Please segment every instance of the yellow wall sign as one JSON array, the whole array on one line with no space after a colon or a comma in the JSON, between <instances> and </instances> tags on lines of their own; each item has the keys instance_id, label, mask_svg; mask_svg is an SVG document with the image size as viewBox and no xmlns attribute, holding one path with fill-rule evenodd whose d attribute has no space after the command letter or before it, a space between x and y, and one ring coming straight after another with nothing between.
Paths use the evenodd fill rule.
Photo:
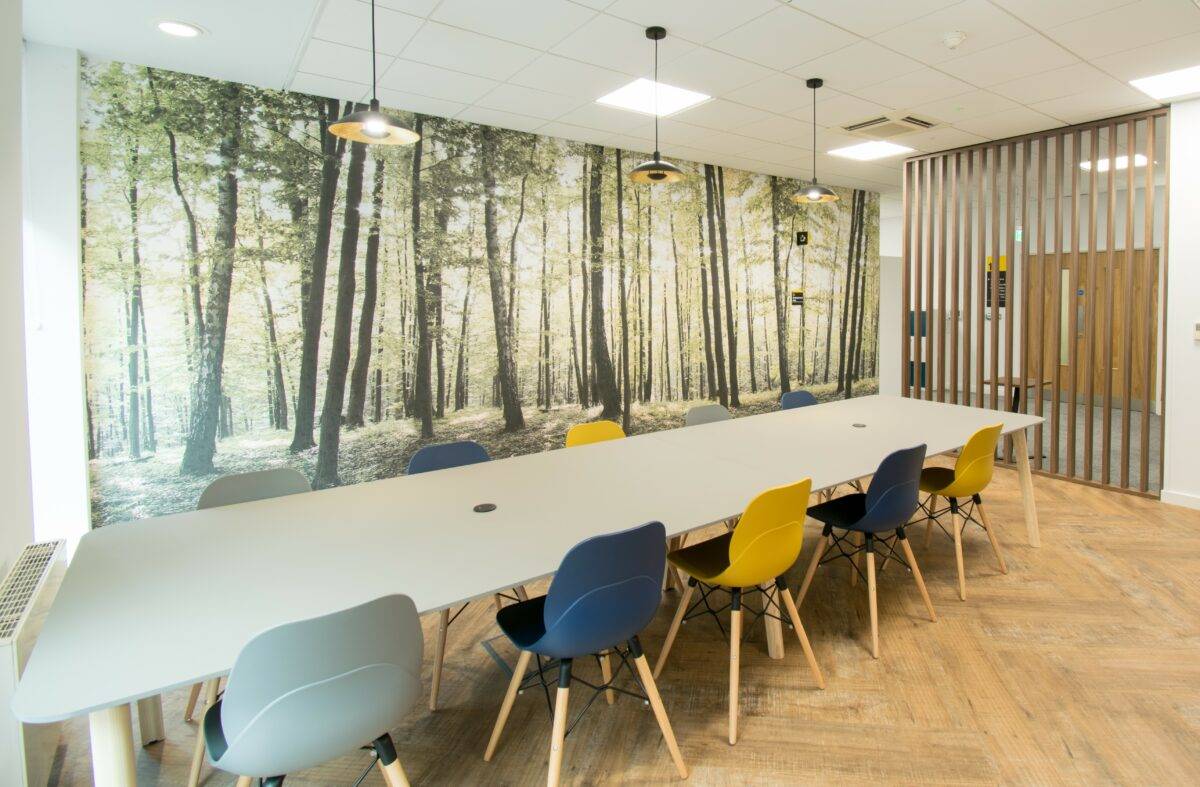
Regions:
<instances>
[{"instance_id":1,"label":"yellow wall sign","mask_svg":"<svg viewBox=\"0 0 1200 787\"><path fill-rule=\"evenodd\" d=\"M794 306L804 306L804 291L801 289L793 289L791 292L791 304Z\"/></svg>"},{"instance_id":2,"label":"yellow wall sign","mask_svg":"<svg viewBox=\"0 0 1200 787\"><path fill-rule=\"evenodd\" d=\"M1006 255L1001 255L999 258L999 270L1003 272L1007 271L1007 259ZM993 257L989 255L986 258L986 270L990 272L993 270Z\"/></svg>"}]
</instances>

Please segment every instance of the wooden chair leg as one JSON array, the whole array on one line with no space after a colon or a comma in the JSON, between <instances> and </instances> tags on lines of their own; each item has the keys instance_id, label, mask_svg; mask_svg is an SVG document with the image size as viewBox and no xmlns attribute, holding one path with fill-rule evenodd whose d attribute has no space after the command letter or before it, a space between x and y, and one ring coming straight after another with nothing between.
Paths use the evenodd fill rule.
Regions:
<instances>
[{"instance_id":1,"label":"wooden chair leg","mask_svg":"<svg viewBox=\"0 0 1200 787\"><path fill-rule=\"evenodd\" d=\"M602 677L605 684L611 683L612 679L611 660L607 650L599 654ZM606 700L607 704L611 706L615 701L615 692L610 688L605 690Z\"/></svg>"},{"instance_id":2,"label":"wooden chair leg","mask_svg":"<svg viewBox=\"0 0 1200 787\"><path fill-rule=\"evenodd\" d=\"M201 718L201 723L197 731L197 737L194 748L192 760L187 783L188 787L197 787L203 766L206 747L203 729L203 719L209 708L217 702L219 688L219 678L215 678L205 682L205 703Z\"/></svg>"},{"instance_id":3,"label":"wooden chair leg","mask_svg":"<svg viewBox=\"0 0 1200 787\"><path fill-rule=\"evenodd\" d=\"M694 580L689 580L681 597L680 602L669 628L653 671L654 678L658 678L664 666L681 624L689 606L691 598L695 590L695 584Z\"/></svg>"},{"instance_id":4,"label":"wooden chair leg","mask_svg":"<svg viewBox=\"0 0 1200 787\"><path fill-rule=\"evenodd\" d=\"M501 609L503 605L503 601L501 595L497 593L493 595L495 611L498 613Z\"/></svg>"},{"instance_id":5,"label":"wooden chair leg","mask_svg":"<svg viewBox=\"0 0 1200 787\"><path fill-rule=\"evenodd\" d=\"M520 654L501 707L484 755L484 761L490 761L494 753L503 730L533 654L529 651L522 650Z\"/></svg>"},{"instance_id":6,"label":"wooden chair leg","mask_svg":"<svg viewBox=\"0 0 1200 787\"><path fill-rule=\"evenodd\" d=\"M872 655L874 659L879 659L878 619L876 577L874 553L868 544L868 548L865 554L867 572L872 649Z\"/></svg>"},{"instance_id":7,"label":"wooden chair leg","mask_svg":"<svg viewBox=\"0 0 1200 787\"><path fill-rule=\"evenodd\" d=\"M1001 573L1007 574L1008 572L999 544L993 529L990 524L989 518L981 501L976 501L976 509L979 511L982 524L988 537L997 560Z\"/></svg>"},{"instance_id":8,"label":"wooden chair leg","mask_svg":"<svg viewBox=\"0 0 1200 787\"><path fill-rule=\"evenodd\" d=\"M802 604L821 559L824 553L832 543L832 536L824 536L819 539L808 567L800 589L796 598L796 603L798 607Z\"/></svg>"},{"instance_id":9,"label":"wooden chair leg","mask_svg":"<svg viewBox=\"0 0 1200 787\"><path fill-rule=\"evenodd\" d=\"M795 631L799 640L810 669L818 685L822 689L826 688L823 676L811 647L809 640L801 623L797 607L789 589L783 584L779 584L779 594L783 600Z\"/></svg>"},{"instance_id":10,"label":"wooden chair leg","mask_svg":"<svg viewBox=\"0 0 1200 787\"><path fill-rule=\"evenodd\" d=\"M548 787L557 787L560 781L565 735L568 719L568 704L570 677L572 664L571 659L564 659L560 662L559 681L554 708L549 765L547 780Z\"/></svg>"},{"instance_id":11,"label":"wooden chair leg","mask_svg":"<svg viewBox=\"0 0 1200 787\"><path fill-rule=\"evenodd\" d=\"M192 685L190 691L188 700L185 706L184 717L184 722L190 722L194 720L194 716L195 708L200 696L203 686L203 682L197 682Z\"/></svg>"},{"instance_id":12,"label":"wooden chair leg","mask_svg":"<svg viewBox=\"0 0 1200 787\"><path fill-rule=\"evenodd\" d=\"M763 614L764 630L769 657L773 659L781 659L785 657L785 649L782 618L783 610L782 603L775 594L777 589L772 581L759 586ZM772 601L776 609L775 613L770 613Z\"/></svg>"},{"instance_id":13,"label":"wooden chair leg","mask_svg":"<svg viewBox=\"0 0 1200 787\"><path fill-rule=\"evenodd\" d=\"M936 613L932 604L915 557L906 537L899 539L903 551L930 617L931 622L936 622L937 618Z\"/></svg>"},{"instance_id":14,"label":"wooden chair leg","mask_svg":"<svg viewBox=\"0 0 1200 787\"><path fill-rule=\"evenodd\" d=\"M514 592L520 601L524 602L530 600L526 589L524 585L519 585L513 588Z\"/></svg>"},{"instance_id":15,"label":"wooden chair leg","mask_svg":"<svg viewBox=\"0 0 1200 787\"><path fill-rule=\"evenodd\" d=\"M964 565L962 535L967 520L956 510L951 513L954 536L955 551L958 575L958 584L960 600L966 600L966 594L965 571Z\"/></svg>"},{"instance_id":16,"label":"wooden chair leg","mask_svg":"<svg viewBox=\"0 0 1200 787\"><path fill-rule=\"evenodd\" d=\"M859 573L862 565L862 553L860 552L850 560L850 587L856 587ZM862 548L864 541L863 533L856 533L851 536L852 542L857 548Z\"/></svg>"},{"instance_id":17,"label":"wooden chair leg","mask_svg":"<svg viewBox=\"0 0 1200 787\"><path fill-rule=\"evenodd\" d=\"M927 549L930 547L932 536L932 530L934 523L934 512L936 508L937 495L930 495L928 502L928 507L925 531L924 548Z\"/></svg>"},{"instance_id":18,"label":"wooden chair leg","mask_svg":"<svg viewBox=\"0 0 1200 787\"><path fill-rule=\"evenodd\" d=\"M236 783L236 787L252 787L253 780L252 777L244 776L239 776Z\"/></svg>"},{"instance_id":19,"label":"wooden chair leg","mask_svg":"<svg viewBox=\"0 0 1200 787\"><path fill-rule=\"evenodd\" d=\"M450 612L448 608L442 610L439 614L439 622L435 649L429 706L431 711L436 711L440 690Z\"/></svg>"},{"instance_id":20,"label":"wooden chair leg","mask_svg":"<svg viewBox=\"0 0 1200 787\"><path fill-rule=\"evenodd\" d=\"M650 668L636 636L629 644L642 685L645 690L671 757L681 778L685 780L688 776L688 771L684 762Z\"/></svg>"},{"instance_id":21,"label":"wooden chair leg","mask_svg":"<svg viewBox=\"0 0 1200 787\"><path fill-rule=\"evenodd\" d=\"M385 765L382 760L377 760L377 764L383 776L388 787L410 787L410 783L401 765L399 759L395 759L390 763Z\"/></svg>"},{"instance_id":22,"label":"wooden chair leg","mask_svg":"<svg viewBox=\"0 0 1200 787\"><path fill-rule=\"evenodd\" d=\"M728 715L728 740L731 745L736 744L738 733L739 678L740 664L740 646L742 630L741 589L734 588L731 614Z\"/></svg>"}]
</instances>

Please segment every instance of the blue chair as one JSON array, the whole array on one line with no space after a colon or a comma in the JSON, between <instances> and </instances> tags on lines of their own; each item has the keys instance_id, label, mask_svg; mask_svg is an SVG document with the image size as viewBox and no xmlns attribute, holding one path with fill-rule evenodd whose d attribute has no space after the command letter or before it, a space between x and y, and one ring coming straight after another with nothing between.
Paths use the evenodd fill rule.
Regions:
<instances>
[{"instance_id":1,"label":"blue chair","mask_svg":"<svg viewBox=\"0 0 1200 787\"><path fill-rule=\"evenodd\" d=\"M823 523L822 537L815 550L798 595L797 604L802 604L818 565L842 558L849 559L853 583L861 573L859 557L865 555L867 563L866 579L869 595L873 658L879 658L875 550L880 544L885 549L884 562L895 560L911 570L932 622L937 619L918 566L906 536L905 529L919 505L919 482L926 451L925 444L891 453L880 464L866 492L844 495L810 508L809 516ZM829 547L836 547L837 553L823 559ZM903 552L903 558L894 551L897 541Z\"/></svg>"},{"instance_id":2,"label":"blue chair","mask_svg":"<svg viewBox=\"0 0 1200 787\"><path fill-rule=\"evenodd\" d=\"M475 441L465 440L422 447L411 457L406 471L408 475L413 475L490 461L490 456L484 447ZM467 607L465 603L453 616L448 608L441 610L434 659L429 706L431 711L436 709L439 696L444 660L446 639L450 623ZM514 587L512 600L523 600L528 597L523 586ZM496 593L494 599L497 609L501 608L504 598L510 598Z\"/></svg>"},{"instance_id":3,"label":"blue chair","mask_svg":"<svg viewBox=\"0 0 1200 787\"><path fill-rule=\"evenodd\" d=\"M785 393L781 396L780 403L780 409L785 410L794 409L814 405L818 403L816 398L811 392L804 390L797 390Z\"/></svg>"},{"instance_id":4,"label":"blue chair","mask_svg":"<svg viewBox=\"0 0 1200 787\"><path fill-rule=\"evenodd\" d=\"M573 547L562 561L546 595L505 607L496 614L497 625L521 652L483 759L490 762L532 657L538 655L537 680L548 693L542 658L558 659L558 676L547 784L553 786L559 783L568 715L568 697L574 659L596 654L605 683L599 686L574 678L598 693L605 690L610 705L616 691L649 701L680 778L688 774L637 634L652 621L661 601L661 581L666 566L665 527L656 521L628 530L590 538ZM645 696L616 687L614 680L627 667L638 672L635 678L645 691ZM610 651L619 658L616 675L611 670Z\"/></svg>"}]
</instances>

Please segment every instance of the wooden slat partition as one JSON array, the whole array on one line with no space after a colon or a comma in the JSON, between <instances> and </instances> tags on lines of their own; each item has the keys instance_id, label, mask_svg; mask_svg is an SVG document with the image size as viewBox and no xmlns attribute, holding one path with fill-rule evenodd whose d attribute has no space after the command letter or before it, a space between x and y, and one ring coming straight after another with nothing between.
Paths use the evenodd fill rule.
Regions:
<instances>
[{"instance_id":1,"label":"wooden slat partition","mask_svg":"<svg viewBox=\"0 0 1200 787\"><path fill-rule=\"evenodd\" d=\"M1156 209L1155 192L1169 171L1162 142L1168 109L1159 109L912 158L903 167L904 228L902 393L913 397L1034 413L1047 418L1031 440L1031 465L1039 471L1092 484L1154 494L1161 472L1161 459L1151 429L1161 428L1159 383L1164 303L1160 292L1165 256L1165 210ZM1011 442L1006 440L1002 460L1015 461Z\"/></svg>"}]
</instances>

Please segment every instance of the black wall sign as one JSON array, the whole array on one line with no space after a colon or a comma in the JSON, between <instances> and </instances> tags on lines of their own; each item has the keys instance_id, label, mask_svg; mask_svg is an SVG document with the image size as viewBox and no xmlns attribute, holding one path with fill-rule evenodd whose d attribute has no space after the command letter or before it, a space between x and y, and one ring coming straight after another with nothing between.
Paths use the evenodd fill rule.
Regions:
<instances>
[{"instance_id":1,"label":"black wall sign","mask_svg":"<svg viewBox=\"0 0 1200 787\"><path fill-rule=\"evenodd\" d=\"M796 232L796 245L800 246L804 246L808 245L809 239L809 232L805 230Z\"/></svg>"}]
</instances>

